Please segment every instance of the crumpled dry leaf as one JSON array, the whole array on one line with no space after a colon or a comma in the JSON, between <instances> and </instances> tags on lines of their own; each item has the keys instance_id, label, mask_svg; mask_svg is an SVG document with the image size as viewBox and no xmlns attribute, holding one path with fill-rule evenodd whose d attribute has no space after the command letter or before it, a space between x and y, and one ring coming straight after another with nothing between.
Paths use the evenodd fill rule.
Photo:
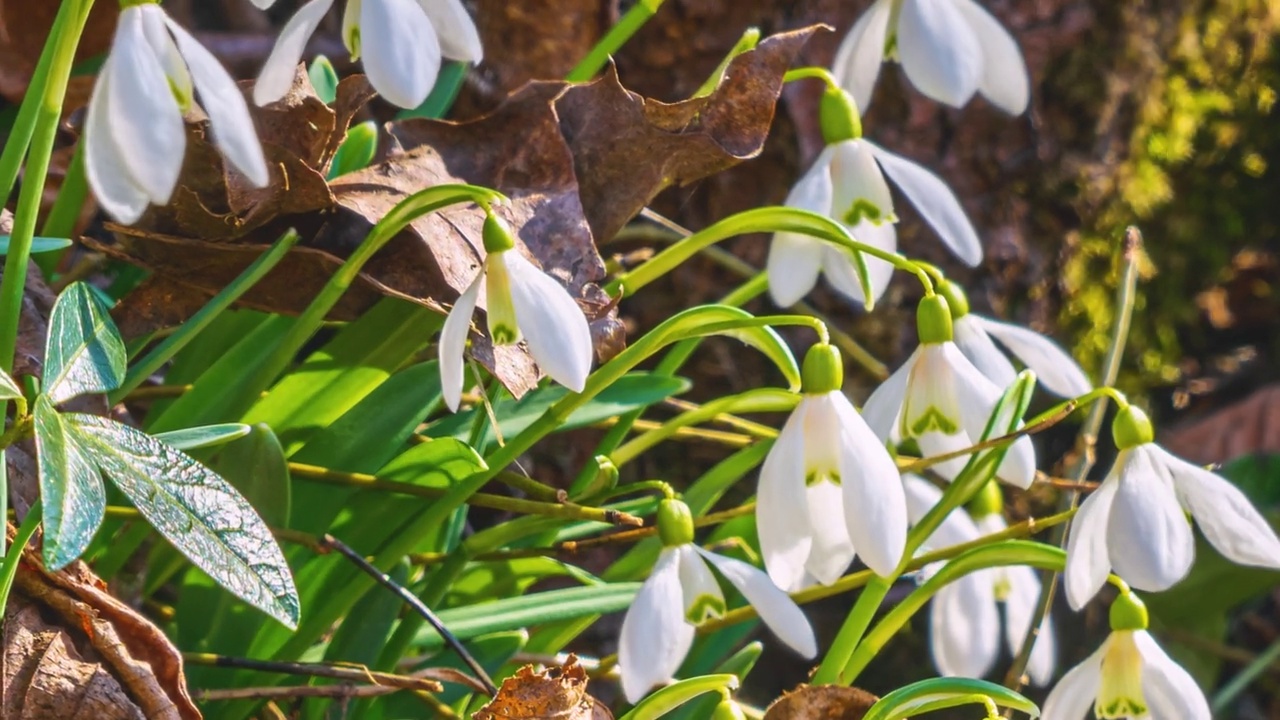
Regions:
<instances>
[{"instance_id":1,"label":"crumpled dry leaf","mask_svg":"<svg viewBox=\"0 0 1280 720\"><path fill-rule=\"evenodd\" d=\"M802 685L784 695L768 707L763 720L861 720L878 698L870 693L857 688L829 685Z\"/></svg>"},{"instance_id":2,"label":"crumpled dry leaf","mask_svg":"<svg viewBox=\"0 0 1280 720\"><path fill-rule=\"evenodd\" d=\"M570 655L564 664L536 671L529 665L520 668L515 675L505 679L496 697L473 716L473 720L614 720L611 711L587 692L588 677L586 671L578 662L576 656Z\"/></svg>"}]
</instances>

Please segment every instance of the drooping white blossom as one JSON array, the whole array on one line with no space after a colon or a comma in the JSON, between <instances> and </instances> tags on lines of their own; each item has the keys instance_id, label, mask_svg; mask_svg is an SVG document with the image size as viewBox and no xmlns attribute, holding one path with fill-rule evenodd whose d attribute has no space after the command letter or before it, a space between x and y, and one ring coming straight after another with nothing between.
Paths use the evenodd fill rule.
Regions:
<instances>
[{"instance_id":1,"label":"drooping white blossom","mask_svg":"<svg viewBox=\"0 0 1280 720\"><path fill-rule=\"evenodd\" d=\"M951 339L951 318L945 300L938 296L930 296L921 302L918 317L920 344L904 364L876 389L863 407L863 417L879 438L896 442L914 438L925 457L944 455L973 446L981 437L1002 396L1002 391L967 359ZM1023 488L1029 487L1035 478L1035 453L1029 437L1024 436L1012 441L995 475L1001 481ZM935 464L931 469L952 480L963 468L968 458L964 456Z\"/></svg>"},{"instance_id":2,"label":"drooping white blossom","mask_svg":"<svg viewBox=\"0 0 1280 720\"><path fill-rule=\"evenodd\" d=\"M183 117L197 99L208 118L213 141L228 161L255 186L266 186L269 175L263 152L245 101L237 85L208 50L168 16L157 3L126 6L120 13L112 47L101 69L88 106L84 132L85 169L88 180L101 207L118 222L130 224L138 220L150 204L167 205L176 186L186 150L186 132Z\"/></svg>"},{"instance_id":3,"label":"drooping white blossom","mask_svg":"<svg viewBox=\"0 0 1280 720\"><path fill-rule=\"evenodd\" d=\"M391 103L406 108L416 108L425 100L435 84L444 57L478 64L484 55L476 26L459 0L347 0L343 17L343 40L353 60L360 60L372 86ZM312 0L297 11L282 30L254 88L254 101L263 106L279 99L288 91L309 39L334 4L334 0ZM260 7L270 7L275 0L253 0Z\"/></svg>"},{"instance_id":4,"label":"drooping white blossom","mask_svg":"<svg viewBox=\"0 0 1280 720\"><path fill-rule=\"evenodd\" d=\"M509 233L503 229L500 234L508 239L498 245L492 245L476 278L459 298L447 316L439 339L439 359L443 396L449 408L456 411L460 403L464 380L464 353L473 315L481 293L485 292L488 329L492 340L496 345L513 344L525 339L530 354L541 370L557 382L576 392L582 392L591 367L593 348L589 326L583 313L563 285L534 265L512 246ZM486 222L486 246L494 236L490 227L498 221L491 215Z\"/></svg>"},{"instance_id":5,"label":"drooping white blossom","mask_svg":"<svg viewBox=\"0 0 1280 720\"><path fill-rule=\"evenodd\" d=\"M865 139L848 139L826 146L813 165L794 186L785 205L817 212L844 224L858 241L893 253L897 248L895 208L886 178L891 179L952 252L970 267L982 262L982 249L977 235L955 195L936 174ZM813 289L822 273L836 290L861 304L864 294L850 251L799 233L781 232L774 234L767 262L770 292L775 302L784 307L795 304ZM882 296L894 269L887 261L865 257L873 298Z\"/></svg>"},{"instance_id":6,"label":"drooping white blossom","mask_svg":"<svg viewBox=\"0 0 1280 720\"><path fill-rule=\"evenodd\" d=\"M654 686L671 680L690 649L696 626L723 614L727 606L713 569L727 580L754 607L765 624L788 646L807 659L817 655L816 639L808 620L792 599L775 585L765 573L747 563L706 551L692 543L693 529L684 503L668 500L659 508L658 525L665 545L649 577L642 585L624 619L619 641L618 662L624 694L631 703L637 702ZM679 506L678 518L685 526L672 529L670 509Z\"/></svg>"},{"instance_id":7,"label":"drooping white blossom","mask_svg":"<svg viewBox=\"0 0 1280 720\"><path fill-rule=\"evenodd\" d=\"M1152 591L1167 590L1187 575L1194 561L1195 543L1187 514L1196 522L1207 541L1229 560L1245 565L1280 569L1280 539L1240 489L1218 475L1177 458L1153 442L1150 421L1135 407L1122 408L1112 426L1120 453L1102 483L1082 504L1069 529L1065 586L1069 603L1078 610L1094 597L1111 571L1137 589Z\"/></svg>"},{"instance_id":8,"label":"drooping white blossom","mask_svg":"<svg viewBox=\"0 0 1280 720\"><path fill-rule=\"evenodd\" d=\"M1005 112L1016 115L1025 111L1029 102L1030 85L1026 64L1015 40L995 17L973 0L877 0L855 24L840 45L832 69L838 81L852 94L860 108L867 109L884 60L898 60L912 84L925 96L958 109L979 93Z\"/></svg>"},{"instance_id":9,"label":"drooping white blossom","mask_svg":"<svg viewBox=\"0 0 1280 720\"><path fill-rule=\"evenodd\" d=\"M1149 633L1144 630L1114 630L1099 649L1080 664L1068 671L1050 693L1043 707L1042 720L1084 720L1092 708L1096 717L1102 719L1131 718L1135 720L1148 719L1209 720L1211 713L1203 693L1192 676L1168 656Z\"/></svg>"},{"instance_id":10,"label":"drooping white blossom","mask_svg":"<svg viewBox=\"0 0 1280 720\"><path fill-rule=\"evenodd\" d=\"M1002 636L1011 655L1018 653L1034 616L1040 590L1040 582L1034 570L1026 566L1010 566L980 570L966 575L942 588L932 600L930 616L930 646L935 665L943 675L980 678L988 674L998 661ZM965 510L958 509L951 512L925 543L926 547L937 549L963 544L1005 529L1005 523L1000 513L988 513L975 521ZM1053 676L1056 646L1051 618L1046 617L1026 668L1034 684L1046 685ZM941 499L942 491L919 476L902 475L911 523L918 523ZM1003 634L998 609L998 603L1004 603L1007 615Z\"/></svg>"}]
</instances>

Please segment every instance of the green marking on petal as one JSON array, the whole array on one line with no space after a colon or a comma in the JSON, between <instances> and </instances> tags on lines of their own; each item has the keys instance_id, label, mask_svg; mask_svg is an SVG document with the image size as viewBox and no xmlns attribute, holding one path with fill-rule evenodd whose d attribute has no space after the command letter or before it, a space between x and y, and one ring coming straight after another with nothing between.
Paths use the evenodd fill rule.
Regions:
<instances>
[{"instance_id":1,"label":"green marking on petal","mask_svg":"<svg viewBox=\"0 0 1280 720\"><path fill-rule=\"evenodd\" d=\"M838 487L841 485L841 479L839 473L819 472L808 473L805 480L807 486L811 487L819 484L823 482L829 482Z\"/></svg>"},{"instance_id":2,"label":"green marking on petal","mask_svg":"<svg viewBox=\"0 0 1280 720\"><path fill-rule=\"evenodd\" d=\"M184 89L170 77L166 76L166 80L173 96L184 114L190 111L193 100L192 94L184 91Z\"/></svg>"},{"instance_id":3,"label":"green marking on petal","mask_svg":"<svg viewBox=\"0 0 1280 720\"><path fill-rule=\"evenodd\" d=\"M686 610L685 616L687 621L695 625L699 625L709 620L722 616L726 610L725 599L707 594L700 594Z\"/></svg>"},{"instance_id":4,"label":"green marking on petal","mask_svg":"<svg viewBox=\"0 0 1280 720\"><path fill-rule=\"evenodd\" d=\"M845 213L842 219L845 225L855 226L863 220L867 220L878 225L883 222L892 220L892 214L885 214L879 206L872 202L863 198L858 198Z\"/></svg>"},{"instance_id":5,"label":"green marking on petal","mask_svg":"<svg viewBox=\"0 0 1280 720\"><path fill-rule=\"evenodd\" d=\"M519 338L518 328L507 325L500 325L496 326L491 326L490 331L494 345L510 345L518 342Z\"/></svg>"},{"instance_id":6,"label":"green marking on petal","mask_svg":"<svg viewBox=\"0 0 1280 720\"><path fill-rule=\"evenodd\" d=\"M1095 710L1100 720L1116 720L1124 718L1139 717L1148 715L1148 709L1142 700L1133 698L1117 698L1104 707L1099 705Z\"/></svg>"},{"instance_id":7,"label":"green marking on petal","mask_svg":"<svg viewBox=\"0 0 1280 720\"><path fill-rule=\"evenodd\" d=\"M952 420L934 406L929 406L916 420L909 425L910 435L917 437L931 431L935 431L948 435L957 433L959 429L957 422Z\"/></svg>"}]
</instances>

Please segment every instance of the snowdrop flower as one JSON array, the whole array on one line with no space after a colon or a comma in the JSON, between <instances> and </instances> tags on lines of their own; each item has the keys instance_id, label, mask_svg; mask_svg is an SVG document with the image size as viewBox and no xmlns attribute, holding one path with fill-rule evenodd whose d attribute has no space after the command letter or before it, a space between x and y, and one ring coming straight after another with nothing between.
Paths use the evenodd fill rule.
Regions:
<instances>
[{"instance_id":1,"label":"snowdrop flower","mask_svg":"<svg viewBox=\"0 0 1280 720\"><path fill-rule=\"evenodd\" d=\"M472 318L480 293L485 290L489 334L495 345L514 344L525 338L530 353L540 369L557 382L576 392L582 392L591 365L593 349L588 323L577 304L562 285L514 250L514 240L503 222L490 213L484 225L484 244L487 255L480 273L459 298L446 318L439 341L439 361L443 396L449 408L455 412L460 404L463 383L463 356Z\"/></svg>"},{"instance_id":2,"label":"snowdrop flower","mask_svg":"<svg viewBox=\"0 0 1280 720\"><path fill-rule=\"evenodd\" d=\"M403 108L415 108L425 100L435 83L443 57L474 63L482 60L483 54L477 29L459 0L347 0L341 36L353 60L361 59L371 85L390 102ZM254 88L254 101L261 106L278 100L287 93L308 41L332 6L335 0L312 0L299 9L283 28ZM261 8L271 7L275 0L253 0Z\"/></svg>"},{"instance_id":3,"label":"snowdrop flower","mask_svg":"<svg viewBox=\"0 0 1280 720\"><path fill-rule=\"evenodd\" d=\"M900 441L914 438L925 457L941 455L971 447L979 440L1002 395L1002 390L981 373L954 344L950 311L943 296L931 295L920 301L917 317L920 345L901 368L873 392L863 409L863 414L872 430L883 440ZM996 472L997 479L1024 488L1029 487L1035 476L1035 453L1029 437L1023 436L1012 442ZM933 470L952 480L964 467L967 458L962 457L935 464Z\"/></svg>"},{"instance_id":4,"label":"snowdrop flower","mask_svg":"<svg viewBox=\"0 0 1280 720\"><path fill-rule=\"evenodd\" d=\"M1113 603L1110 613L1112 632L1099 649L1067 673L1050 693L1043 707L1043 720L1083 720L1091 707L1097 718L1105 720L1119 718L1147 719L1209 720L1211 713L1205 697L1193 677L1166 654L1147 631L1147 612L1141 601L1126 591Z\"/></svg>"},{"instance_id":5,"label":"snowdrop flower","mask_svg":"<svg viewBox=\"0 0 1280 720\"><path fill-rule=\"evenodd\" d=\"M942 588L932 600L930 623L930 646L935 665L942 675L981 678L991 671L999 656L1001 629L998 602L1006 605L1005 642L1011 654L1017 655L1033 618L1040 591L1040 583L1033 569L1024 565L987 569L968 574ZM965 510L955 510L947 516L926 542L932 548L944 548L969 542L1004 529L1001 492L996 483L988 482L970 506L978 516L977 521ZM1028 672L1035 685L1046 685L1053 676L1056 649L1051 619L1046 618L1028 664ZM910 521L917 524L942 499L942 490L916 475L904 474L903 479Z\"/></svg>"},{"instance_id":6,"label":"snowdrop flower","mask_svg":"<svg viewBox=\"0 0 1280 720\"><path fill-rule=\"evenodd\" d=\"M956 108L966 105L975 93L981 93L995 106L1015 116L1025 111L1029 101L1029 80L1027 67L1015 40L990 13L972 0L877 0L855 24L840 45L832 69L839 82L852 93L860 108L867 108L884 59L899 60L911 83L927 97Z\"/></svg>"},{"instance_id":7,"label":"snowdrop flower","mask_svg":"<svg viewBox=\"0 0 1280 720\"><path fill-rule=\"evenodd\" d=\"M709 552L693 544L694 532L690 511L683 502L667 499L660 504L657 524L664 547L650 576L641 587L624 619L619 642L618 658L623 690L628 702L637 703L654 685L671 680L690 649L696 626L725 612L726 603L711 567L731 583L758 612L761 618L783 642L808 659L817 655L816 637L801 609L761 571L744 562Z\"/></svg>"},{"instance_id":8,"label":"snowdrop flower","mask_svg":"<svg viewBox=\"0 0 1280 720\"><path fill-rule=\"evenodd\" d=\"M1065 581L1068 600L1074 609L1080 609L1096 594L1111 571L1134 587L1154 592L1168 589L1187 575L1194 560L1194 539L1186 514L1192 517L1209 543L1227 558L1239 564L1280 569L1280 539L1239 488L1219 476L1173 456L1153 442L1154 432L1150 421L1140 409L1130 406L1121 408L1111 427L1119 454L1115 463L1095 492L1083 502L1070 528Z\"/></svg>"},{"instance_id":9,"label":"snowdrop flower","mask_svg":"<svg viewBox=\"0 0 1280 720\"><path fill-rule=\"evenodd\" d=\"M854 129L842 131L825 122L831 115L824 113L824 135L829 143L812 166L794 186L784 204L828 216L846 226L858 241L892 253L897 251L895 224L897 219L886 176L893 181L949 249L970 267L982 262L982 249L977 236L958 200L941 178L919 165L861 138L858 123L843 125ZM824 274L836 290L861 304L865 295L849 250L808 236L789 232L775 233L766 262L771 296L783 308L795 304L813 289L820 274ZM866 257L872 298L879 298L887 287L894 267L884 260Z\"/></svg>"},{"instance_id":10,"label":"snowdrop flower","mask_svg":"<svg viewBox=\"0 0 1280 720\"><path fill-rule=\"evenodd\" d=\"M1064 350L1051 340L1029 329L979 316L970 312L968 300L960 287L948 280L942 280L938 285L938 290L947 300L952 313L954 340L961 352L987 377L999 387L1006 388L1014 382L1017 372L1004 354L998 350L993 340L998 341L1035 373L1038 379L1050 392L1063 397L1073 398L1090 392L1093 388L1082 369Z\"/></svg>"},{"instance_id":11,"label":"snowdrop flower","mask_svg":"<svg viewBox=\"0 0 1280 720\"><path fill-rule=\"evenodd\" d=\"M256 186L266 186L269 176L265 159L243 96L223 67L196 39L174 21L155 3L133 4L121 10L112 47L100 71L88 107L84 133L86 174L100 206L120 223L130 224L138 220L150 204L167 205L178 180L186 148L184 113L192 107L196 94L209 120L212 136L221 153Z\"/></svg>"},{"instance_id":12,"label":"snowdrop flower","mask_svg":"<svg viewBox=\"0 0 1280 720\"><path fill-rule=\"evenodd\" d=\"M905 501L895 465L884 446L841 391L843 370L841 356L835 347L823 344L811 347L803 363L803 396L786 422L764 462L758 484L756 518L761 550L769 575L778 586L791 592L816 582L830 584L840 577L857 555L876 573L889 577L899 565L906 541L907 517Z\"/></svg>"}]
</instances>

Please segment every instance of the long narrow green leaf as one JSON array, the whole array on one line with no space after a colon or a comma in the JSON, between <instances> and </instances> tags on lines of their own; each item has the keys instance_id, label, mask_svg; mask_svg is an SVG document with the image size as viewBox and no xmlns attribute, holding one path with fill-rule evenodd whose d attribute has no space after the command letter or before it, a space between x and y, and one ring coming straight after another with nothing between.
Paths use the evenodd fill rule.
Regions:
<instances>
[{"instance_id":1,"label":"long narrow green leaf","mask_svg":"<svg viewBox=\"0 0 1280 720\"><path fill-rule=\"evenodd\" d=\"M223 423L225 424L210 425L156 434L155 437L174 448L185 451L221 445L243 437L250 433L250 426L240 423Z\"/></svg>"}]
</instances>

